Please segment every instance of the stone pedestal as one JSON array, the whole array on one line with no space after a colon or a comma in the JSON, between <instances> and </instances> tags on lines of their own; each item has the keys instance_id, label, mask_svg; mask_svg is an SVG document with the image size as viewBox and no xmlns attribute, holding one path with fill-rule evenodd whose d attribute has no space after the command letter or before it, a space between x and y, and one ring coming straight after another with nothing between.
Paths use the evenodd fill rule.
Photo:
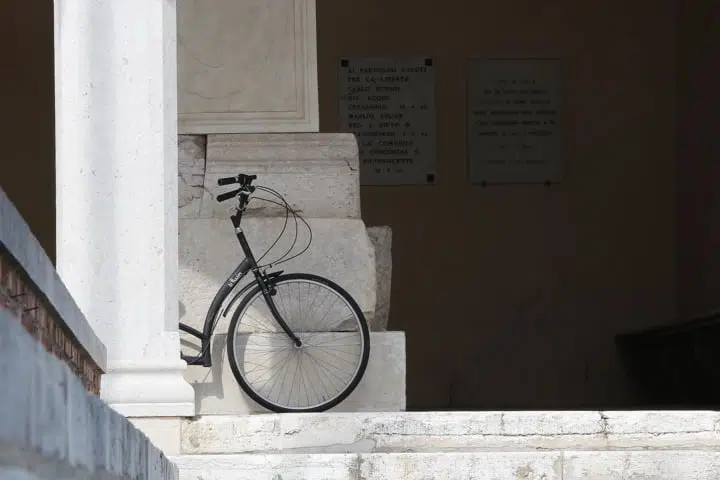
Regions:
<instances>
[{"instance_id":1,"label":"stone pedestal","mask_svg":"<svg viewBox=\"0 0 720 480\"><path fill-rule=\"evenodd\" d=\"M179 129L181 133L203 134L212 133L289 132L317 132L319 127L317 77L315 0L178 0Z\"/></svg>"},{"instance_id":2,"label":"stone pedestal","mask_svg":"<svg viewBox=\"0 0 720 480\"><path fill-rule=\"evenodd\" d=\"M180 207L180 282L181 321L196 328L201 328L207 309L220 286L243 257L229 219L233 202L217 203L214 196L233 187L217 185L217 178L244 173L257 175L256 185L269 187L281 194L293 208L304 217L312 229L312 244L304 254L279 266L287 272L305 272L324 276L338 283L352 295L369 318L373 318L376 301L376 285L374 249L360 215L357 142L352 134L251 134L247 135L209 135L206 140L196 137L181 137L180 179L182 203ZM285 222L285 208L260 200L252 200L243 219L243 229L257 257L264 253L281 233ZM286 231L263 262L275 260L290 247L295 235L295 223L290 216ZM302 222L298 222L297 238L293 253L299 252L309 241L308 230ZM226 332L227 320L218 325L217 334ZM269 193L256 191L256 197L274 199Z\"/></svg>"},{"instance_id":3,"label":"stone pedestal","mask_svg":"<svg viewBox=\"0 0 720 480\"><path fill-rule=\"evenodd\" d=\"M104 400L120 413L134 417L176 417L194 414L194 391L182 376L187 366L179 357L178 310L177 182L176 23L174 2L165 0L131 0L100 2L93 0L55 0L57 184L57 270L93 328L107 348L107 374L102 377L101 394Z\"/></svg>"}]
</instances>

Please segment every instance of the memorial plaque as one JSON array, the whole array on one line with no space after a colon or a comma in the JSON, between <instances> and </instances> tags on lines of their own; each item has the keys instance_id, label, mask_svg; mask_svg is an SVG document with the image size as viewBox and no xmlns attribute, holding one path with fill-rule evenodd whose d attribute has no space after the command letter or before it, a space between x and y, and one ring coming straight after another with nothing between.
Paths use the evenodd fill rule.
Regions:
<instances>
[{"instance_id":1,"label":"memorial plaque","mask_svg":"<svg viewBox=\"0 0 720 480\"><path fill-rule=\"evenodd\" d=\"M468 152L470 175L472 183L536 183L559 182L562 175L561 142L559 132L560 120L558 115L559 105L560 65L556 59L491 59L470 61L468 68L467 113Z\"/></svg>"},{"instance_id":2,"label":"memorial plaque","mask_svg":"<svg viewBox=\"0 0 720 480\"><path fill-rule=\"evenodd\" d=\"M436 148L434 94L434 71L432 59L424 58L363 58L341 59L339 69L340 100L339 109L342 130L356 135L359 147L360 167L360 180L362 185L388 185L431 184L435 182Z\"/></svg>"}]
</instances>

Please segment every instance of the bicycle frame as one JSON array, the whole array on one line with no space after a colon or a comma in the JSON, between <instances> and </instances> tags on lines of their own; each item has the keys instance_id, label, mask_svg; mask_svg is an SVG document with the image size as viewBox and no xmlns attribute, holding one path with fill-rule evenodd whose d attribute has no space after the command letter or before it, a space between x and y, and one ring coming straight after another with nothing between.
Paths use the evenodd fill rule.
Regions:
<instances>
[{"instance_id":1,"label":"bicycle frame","mask_svg":"<svg viewBox=\"0 0 720 480\"><path fill-rule=\"evenodd\" d=\"M202 332L181 322L178 329L193 336L201 341L201 351L199 355L181 355L182 359L190 365L200 365L211 368L212 364L210 343L219 315L226 316L234 304L254 287L259 286L274 318L292 340L297 344L298 340L278 312L272 299L272 293L269 280L283 274L283 270L267 274L261 272L242 229L240 225L242 217L242 205L231 218L237 238L245 256L244 260L240 263L225 281L218 291L213 299L206 315ZM220 311L223 303L243 278L251 271L255 274L255 282L251 282L238 291L222 312Z\"/></svg>"}]
</instances>

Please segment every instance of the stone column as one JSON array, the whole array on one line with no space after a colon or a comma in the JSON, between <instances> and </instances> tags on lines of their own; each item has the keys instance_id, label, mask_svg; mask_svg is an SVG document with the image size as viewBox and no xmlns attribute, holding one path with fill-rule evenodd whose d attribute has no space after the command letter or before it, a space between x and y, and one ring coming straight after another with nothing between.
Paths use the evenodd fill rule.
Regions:
<instances>
[{"instance_id":1,"label":"stone column","mask_svg":"<svg viewBox=\"0 0 720 480\"><path fill-rule=\"evenodd\" d=\"M101 397L117 411L129 417L177 417L194 415L194 390L182 377L187 365L179 358L178 305L177 79L175 2L171 0L55 0L57 191L57 271L107 349L108 370L101 383Z\"/></svg>"}]
</instances>

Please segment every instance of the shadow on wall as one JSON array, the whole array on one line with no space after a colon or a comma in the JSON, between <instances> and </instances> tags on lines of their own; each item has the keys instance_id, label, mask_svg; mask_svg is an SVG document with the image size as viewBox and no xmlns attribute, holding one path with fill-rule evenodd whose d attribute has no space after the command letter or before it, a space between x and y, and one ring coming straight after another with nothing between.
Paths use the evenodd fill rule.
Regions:
<instances>
[{"instance_id":1,"label":"shadow on wall","mask_svg":"<svg viewBox=\"0 0 720 480\"><path fill-rule=\"evenodd\" d=\"M321 130L338 131L338 59L342 56L431 56L436 66L437 184L435 186L362 187L363 219L370 225L390 225L393 230L393 302L389 328L408 332L408 409L540 409L632 406L634 401L613 344L616 333L674 321L676 317L675 82L675 1L581 3L565 0L538 3L527 0L488 3L463 0L431 2L367 0L359 6L346 0L317 0ZM472 57L557 57L566 69L562 97L563 182L555 186L507 186L484 188L468 184L465 140L465 62Z\"/></svg>"},{"instance_id":2,"label":"shadow on wall","mask_svg":"<svg viewBox=\"0 0 720 480\"><path fill-rule=\"evenodd\" d=\"M3 65L6 73L0 79L0 89L2 101L2 112L0 116L0 130L3 134L3 160L0 169L0 186L12 200L53 262L55 258L55 190L54 91L53 2L44 0L30 0L21 2L3 3L0 19L0 42L3 46Z\"/></svg>"}]
</instances>

